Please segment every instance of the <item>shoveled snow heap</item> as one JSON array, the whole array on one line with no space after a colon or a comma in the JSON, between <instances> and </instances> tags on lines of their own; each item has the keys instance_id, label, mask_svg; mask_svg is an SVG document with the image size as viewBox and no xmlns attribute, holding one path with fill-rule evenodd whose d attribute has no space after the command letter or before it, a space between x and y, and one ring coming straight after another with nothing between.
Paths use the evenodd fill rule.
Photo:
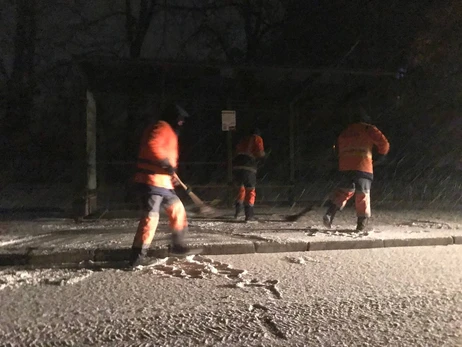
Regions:
<instances>
[{"instance_id":1,"label":"shoveled snow heap","mask_svg":"<svg viewBox=\"0 0 462 347\"><path fill-rule=\"evenodd\" d=\"M213 260L207 257L196 255L192 255L183 258L171 257L160 259L156 262L150 265L137 267L136 270L140 270L145 272L149 272L160 275L163 277L200 278L205 278L211 275L223 275L230 279L240 278L246 274L246 270L234 269L231 265Z\"/></svg>"},{"instance_id":2,"label":"shoveled snow heap","mask_svg":"<svg viewBox=\"0 0 462 347\"><path fill-rule=\"evenodd\" d=\"M9 269L0 271L0 290L7 288L16 288L23 285L71 285L81 281L93 274L93 270L83 269L76 270L74 269L45 269L25 270Z\"/></svg>"}]
</instances>

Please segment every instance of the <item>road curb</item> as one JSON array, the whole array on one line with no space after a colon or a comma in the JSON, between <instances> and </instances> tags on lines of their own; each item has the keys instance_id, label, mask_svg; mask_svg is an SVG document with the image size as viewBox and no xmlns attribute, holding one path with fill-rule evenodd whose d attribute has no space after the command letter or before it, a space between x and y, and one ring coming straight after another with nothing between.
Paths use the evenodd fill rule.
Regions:
<instances>
[{"instance_id":1,"label":"road curb","mask_svg":"<svg viewBox=\"0 0 462 347\"><path fill-rule=\"evenodd\" d=\"M27 265L38 265L59 264L68 263L73 264L77 264L81 262L88 261L93 261L95 256L95 250L79 249L36 249L29 251L27 255L28 259Z\"/></svg>"},{"instance_id":2,"label":"road curb","mask_svg":"<svg viewBox=\"0 0 462 347\"><path fill-rule=\"evenodd\" d=\"M101 262L120 261L129 259L130 253L130 248L126 247L128 248L109 249L103 248L99 248L95 250L94 258L93 261Z\"/></svg>"},{"instance_id":3,"label":"road curb","mask_svg":"<svg viewBox=\"0 0 462 347\"><path fill-rule=\"evenodd\" d=\"M377 239L358 239L356 240L343 240L321 241L317 241L309 242L308 251L336 250L360 249L377 248L383 248L384 246L383 240Z\"/></svg>"},{"instance_id":4,"label":"road curb","mask_svg":"<svg viewBox=\"0 0 462 347\"><path fill-rule=\"evenodd\" d=\"M255 244L251 242L236 242L234 243L230 243L222 244L218 243L214 244L206 244L202 246L203 250L202 254L206 255L237 254L244 254L255 253L256 249L255 248Z\"/></svg>"},{"instance_id":5,"label":"road curb","mask_svg":"<svg viewBox=\"0 0 462 347\"><path fill-rule=\"evenodd\" d=\"M454 241L454 237L450 236L444 236L440 237L417 238L399 239L390 239L384 240L384 247L401 247L424 246L450 245L455 243Z\"/></svg>"},{"instance_id":6,"label":"road curb","mask_svg":"<svg viewBox=\"0 0 462 347\"><path fill-rule=\"evenodd\" d=\"M211 255L269 253L311 251L363 249L399 247L428 246L443 246L457 244L462 244L462 236L443 236L437 237L398 239L365 239L343 240L314 241L308 242L301 241L285 242L268 242L260 241L250 242L246 241L230 243L196 244L189 245L193 248L202 248L202 254ZM76 264L87 261L104 262L123 261L128 259L130 254L130 247L112 249L106 248L90 249L60 249L56 248L42 249L32 249L28 248L16 249L0 249L0 266L27 265L41 265ZM164 258L168 256L168 250L166 246L158 246L149 250L148 255L151 257Z\"/></svg>"},{"instance_id":7,"label":"road curb","mask_svg":"<svg viewBox=\"0 0 462 347\"><path fill-rule=\"evenodd\" d=\"M254 242L255 248L255 253L270 253L289 252L293 252L308 251L308 242L299 241L287 242L262 242Z\"/></svg>"},{"instance_id":8,"label":"road curb","mask_svg":"<svg viewBox=\"0 0 462 347\"><path fill-rule=\"evenodd\" d=\"M4 249L0 254L0 266L24 265L28 265L28 254L19 250L12 250Z\"/></svg>"}]
</instances>

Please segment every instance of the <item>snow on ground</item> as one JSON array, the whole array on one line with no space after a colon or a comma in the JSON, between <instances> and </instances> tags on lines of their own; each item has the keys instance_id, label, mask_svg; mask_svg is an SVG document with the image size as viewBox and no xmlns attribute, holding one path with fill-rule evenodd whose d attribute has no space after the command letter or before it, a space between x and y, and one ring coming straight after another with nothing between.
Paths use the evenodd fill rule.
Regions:
<instances>
[{"instance_id":1,"label":"snow on ground","mask_svg":"<svg viewBox=\"0 0 462 347\"><path fill-rule=\"evenodd\" d=\"M244 274L246 274L246 270L235 269L229 264L223 263L204 256L196 255L193 255L182 258L174 257L170 257L159 259L152 264L145 266L140 266L135 269L135 271L140 271L158 275L162 277L198 278L207 278L214 275L224 276L230 279L241 279Z\"/></svg>"},{"instance_id":2,"label":"snow on ground","mask_svg":"<svg viewBox=\"0 0 462 347\"><path fill-rule=\"evenodd\" d=\"M52 285L71 285L79 282L87 278L93 274L93 271L88 269L71 270L55 269L37 269L29 270L9 268L8 269L0 271L0 290L16 288L23 286Z\"/></svg>"},{"instance_id":3,"label":"snow on ground","mask_svg":"<svg viewBox=\"0 0 462 347\"><path fill-rule=\"evenodd\" d=\"M0 345L31 346L263 346L459 346L461 341L462 307L460 262L461 258L460 246L447 247L423 247L317 252L312 254L294 253L227 255L208 257L196 256L181 258L165 258L151 265L131 271L107 268L77 269L36 270L36 283L6 288L0 292L2 311L0 318ZM58 281L70 273L81 279L86 274L92 274L77 282ZM63 285L47 285L47 277ZM21 269L16 269L18 277L27 277Z\"/></svg>"},{"instance_id":4,"label":"snow on ground","mask_svg":"<svg viewBox=\"0 0 462 347\"><path fill-rule=\"evenodd\" d=\"M253 286L259 281L254 279L243 279L247 272L245 269L235 269L232 265L222 262L216 261L208 257L197 255L193 255L185 257L168 257L155 260L152 264L145 266L139 266L132 270L133 271L162 278L175 278L173 277L188 279L194 278L199 279L205 279L214 276L222 276L237 283L245 283L241 285L243 286L253 282ZM114 263L97 263L91 261L87 262L83 262L74 268L27 269L10 267L0 271L0 290L8 288L16 288L22 286L61 285L71 285L86 279L97 271L121 271L129 269L120 270L126 264Z\"/></svg>"}]
</instances>

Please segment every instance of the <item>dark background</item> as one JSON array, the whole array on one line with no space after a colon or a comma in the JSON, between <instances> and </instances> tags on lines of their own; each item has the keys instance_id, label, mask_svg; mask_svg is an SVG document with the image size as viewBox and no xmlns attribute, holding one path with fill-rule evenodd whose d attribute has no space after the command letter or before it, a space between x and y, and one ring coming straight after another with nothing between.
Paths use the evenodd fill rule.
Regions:
<instances>
[{"instance_id":1,"label":"dark background","mask_svg":"<svg viewBox=\"0 0 462 347\"><path fill-rule=\"evenodd\" d=\"M0 5L0 122L2 207L27 205L27 197L41 189L44 199L57 196L73 182L74 141L73 125L81 116L85 101L81 90L103 70L110 73L92 84L97 105L98 177L100 190L107 191L110 186L122 190L132 171L139 133L151 114L155 114L166 100L177 100L192 116L181 139L181 156L183 175L187 181L197 184L226 183L226 135L221 131L220 110L229 108L237 111L238 126L234 141L255 124L262 129L266 146L274 151L259 174L260 184L288 185L290 104L296 101L297 116L294 133L297 189L301 200L325 194L336 169L331 147L335 134L346 121L341 102L347 93L360 87L365 91L360 95L372 120L390 140L391 150L387 164L376 169L377 195L382 199L457 203L460 199L462 156L461 82L462 4L454 0L385 1L261 0L174 1L148 0L65 0L1 0ZM285 194L275 189L271 200L278 200L277 194ZM82 62L91 62L92 69L82 67ZM142 80L141 76L151 76L152 80Z\"/></svg>"}]
</instances>

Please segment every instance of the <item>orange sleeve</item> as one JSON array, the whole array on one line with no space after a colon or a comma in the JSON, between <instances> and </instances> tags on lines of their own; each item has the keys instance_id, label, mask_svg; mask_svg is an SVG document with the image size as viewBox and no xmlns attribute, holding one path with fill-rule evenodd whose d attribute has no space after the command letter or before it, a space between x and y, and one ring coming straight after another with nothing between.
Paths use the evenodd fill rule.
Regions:
<instances>
[{"instance_id":1,"label":"orange sleeve","mask_svg":"<svg viewBox=\"0 0 462 347\"><path fill-rule=\"evenodd\" d=\"M265 156L263 140L260 136L255 136L254 147L254 155L257 157L263 157Z\"/></svg>"},{"instance_id":2,"label":"orange sleeve","mask_svg":"<svg viewBox=\"0 0 462 347\"><path fill-rule=\"evenodd\" d=\"M374 126L369 126L368 128L368 132L369 136L373 142L377 147L378 153L384 155L385 155L389 152L390 146L388 141L384 134L376 127Z\"/></svg>"}]
</instances>

